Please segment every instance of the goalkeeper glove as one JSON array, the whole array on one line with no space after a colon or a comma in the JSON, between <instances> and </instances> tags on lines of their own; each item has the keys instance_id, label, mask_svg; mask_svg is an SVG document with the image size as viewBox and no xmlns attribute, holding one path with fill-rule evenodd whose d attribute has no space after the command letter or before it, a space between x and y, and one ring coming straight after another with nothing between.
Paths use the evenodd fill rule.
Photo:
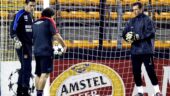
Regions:
<instances>
[{"instance_id":1,"label":"goalkeeper glove","mask_svg":"<svg viewBox=\"0 0 170 96\"><path fill-rule=\"evenodd\" d=\"M17 37L15 37L13 38L14 42L14 48L18 49L21 48L22 44Z\"/></svg>"},{"instance_id":2,"label":"goalkeeper glove","mask_svg":"<svg viewBox=\"0 0 170 96\"><path fill-rule=\"evenodd\" d=\"M139 34L135 34L134 32L129 32L124 36L126 37L125 40L130 43L135 42L133 41L139 40Z\"/></svg>"}]
</instances>

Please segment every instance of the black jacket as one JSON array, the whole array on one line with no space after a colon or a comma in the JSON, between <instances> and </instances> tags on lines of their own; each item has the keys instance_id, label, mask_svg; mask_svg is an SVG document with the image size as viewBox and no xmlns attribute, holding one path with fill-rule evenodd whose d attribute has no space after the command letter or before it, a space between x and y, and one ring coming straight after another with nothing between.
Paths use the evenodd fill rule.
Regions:
<instances>
[{"instance_id":1,"label":"black jacket","mask_svg":"<svg viewBox=\"0 0 170 96\"><path fill-rule=\"evenodd\" d=\"M21 41L22 45L23 45L27 44L32 46L32 34L33 36L32 31L32 27L33 19L32 14L28 12L23 9L19 11L18 12L15 16L13 22L12 21L10 28L11 26L10 30L10 34L11 38L13 38L17 36L20 41Z\"/></svg>"},{"instance_id":2,"label":"black jacket","mask_svg":"<svg viewBox=\"0 0 170 96\"><path fill-rule=\"evenodd\" d=\"M145 54L153 54L154 50L154 41L156 29L155 28L155 23L146 15L142 13L140 14L134 18L130 19L125 27L125 28L122 35L125 40L125 35L128 34L126 33L131 31L135 33L135 34L139 34L140 39L136 41L134 41L131 45L131 53L132 55Z\"/></svg>"}]
</instances>

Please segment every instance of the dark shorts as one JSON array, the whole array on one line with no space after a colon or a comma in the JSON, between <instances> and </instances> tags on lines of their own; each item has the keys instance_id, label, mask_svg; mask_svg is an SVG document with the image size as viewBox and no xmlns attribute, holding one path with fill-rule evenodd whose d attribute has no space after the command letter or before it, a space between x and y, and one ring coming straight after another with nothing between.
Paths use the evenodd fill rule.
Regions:
<instances>
[{"instance_id":1,"label":"dark shorts","mask_svg":"<svg viewBox=\"0 0 170 96\"><path fill-rule=\"evenodd\" d=\"M35 74L39 76L43 73L49 73L53 71L53 57L51 56L35 56L36 65Z\"/></svg>"}]
</instances>

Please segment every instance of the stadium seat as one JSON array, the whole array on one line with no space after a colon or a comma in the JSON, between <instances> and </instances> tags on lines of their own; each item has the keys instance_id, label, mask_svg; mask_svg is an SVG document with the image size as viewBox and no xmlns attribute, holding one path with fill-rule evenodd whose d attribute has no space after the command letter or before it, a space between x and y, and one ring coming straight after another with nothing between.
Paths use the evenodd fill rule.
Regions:
<instances>
[{"instance_id":1,"label":"stadium seat","mask_svg":"<svg viewBox=\"0 0 170 96\"><path fill-rule=\"evenodd\" d=\"M34 17L36 18L40 18L41 16L41 11L34 11Z\"/></svg>"},{"instance_id":2,"label":"stadium seat","mask_svg":"<svg viewBox=\"0 0 170 96\"><path fill-rule=\"evenodd\" d=\"M94 48L99 46L99 41L97 40L93 40L91 43L91 47Z\"/></svg>"},{"instance_id":3,"label":"stadium seat","mask_svg":"<svg viewBox=\"0 0 170 96\"><path fill-rule=\"evenodd\" d=\"M0 17L3 18L8 18L8 11L0 11Z\"/></svg>"},{"instance_id":4,"label":"stadium seat","mask_svg":"<svg viewBox=\"0 0 170 96\"><path fill-rule=\"evenodd\" d=\"M166 7L166 5L170 6L170 0L153 0L151 1L152 5L157 6L165 5Z\"/></svg>"},{"instance_id":5,"label":"stadium seat","mask_svg":"<svg viewBox=\"0 0 170 96\"><path fill-rule=\"evenodd\" d=\"M82 11L71 11L69 14L70 18L73 19L86 19L87 17L86 16L86 12Z\"/></svg>"},{"instance_id":6,"label":"stadium seat","mask_svg":"<svg viewBox=\"0 0 170 96\"><path fill-rule=\"evenodd\" d=\"M63 5L67 5L74 4L74 0L58 0L58 3Z\"/></svg>"},{"instance_id":7,"label":"stadium seat","mask_svg":"<svg viewBox=\"0 0 170 96\"><path fill-rule=\"evenodd\" d=\"M86 0L86 5L99 5L100 0Z\"/></svg>"},{"instance_id":8,"label":"stadium seat","mask_svg":"<svg viewBox=\"0 0 170 96\"><path fill-rule=\"evenodd\" d=\"M110 12L110 16L112 20L118 19L117 18L117 12Z\"/></svg>"},{"instance_id":9,"label":"stadium seat","mask_svg":"<svg viewBox=\"0 0 170 96\"><path fill-rule=\"evenodd\" d=\"M122 5L131 5L136 2L138 1L142 3L143 4L148 4L149 2L149 0L122 0L121 4L122 2Z\"/></svg>"},{"instance_id":10,"label":"stadium seat","mask_svg":"<svg viewBox=\"0 0 170 96\"><path fill-rule=\"evenodd\" d=\"M43 0L36 0L37 5L38 4L42 4L43 2ZM50 1L51 1L52 0L50 0Z\"/></svg>"},{"instance_id":11,"label":"stadium seat","mask_svg":"<svg viewBox=\"0 0 170 96\"><path fill-rule=\"evenodd\" d=\"M98 20L100 17L99 12L87 12L87 19L94 19Z\"/></svg>"},{"instance_id":12,"label":"stadium seat","mask_svg":"<svg viewBox=\"0 0 170 96\"><path fill-rule=\"evenodd\" d=\"M53 5L56 3L56 0L50 0L50 4Z\"/></svg>"},{"instance_id":13,"label":"stadium seat","mask_svg":"<svg viewBox=\"0 0 170 96\"><path fill-rule=\"evenodd\" d=\"M116 48L117 44L117 40L112 40L109 42L108 40L104 40L103 43L103 47L106 48Z\"/></svg>"},{"instance_id":14,"label":"stadium seat","mask_svg":"<svg viewBox=\"0 0 170 96\"><path fill-rule=\"evenodd\" d=\"M25 0L10 0L11 2L9 3L25 3Z\"/></svg>"},{"instance_id":15,"label":"stadium seat","mask_svg":"<svg viewBox=\"0 0 170 96\"><path fill-rule=\"evenodd\" d=\"M64 40L65 43L68 48L73 48L73 45L70 40Z\"/></svg>"},{"instance_id":16,"label":"stadium seat","mask_svg":"<svg viewBox=\"0 0 170 96\"><path fill-rule=\"evenodd\" d=\"M61 18L66 19L94 19L98 20L99 18L99 12L91 12L77 11L73 11L69 12L65 11L61 11L60 14Z\"/></svg>"},{"instance_id":17,"label":"stadium seat","mask_svg":"<svg viewBox=\"0 0 170 96\"><path fill-rule=\"evenodd\" d=\"M149 0L139 0L141 3L145 5L149 3Z\"/></svg>"},{"instance_id":18,"label":"stadium seat","mask_svg":"<svg viewBox=\"0 0 170 96\"><path fill-rule=\"evenodd\" d=\"M106 4L109 5L116 5L116 0L106 0Z\"/></svg>"},{"instance_id":19,"label":"stadium seat","mask_svg":"<svg viewBox=\"0 0 170 96\"><path fill-rule=\"evenodd\" d=\"M121 4L122 2L122 5L130 5L139 0L122 0Z\"/></svg>"},{"instance_id":20,"label":"stadium seat","mask_svg":"<svg viewBox=\"0 0 170 96\"><path fill-rule=\"evenodd\" d=\"M8 4L8 0L2 0L1 3L4 4Z\"/></svg>"},{"instance_id":21,"label":"stadium seat","mask_svg":"<svg viewBox=\"0 0 170 96\"><path fill-rule=\"evenodd\" d=\"M170 48L170 41L155 41L155 48L164 48L162 49L166 48Z\"/></svg>"},{"instance_id":22,"label":"stadium seat","mask_svg":"<svg viewBox=\"0 0 170 96\"><path fill-rule=\"evenodd\" d=\"M89 48L92 47L90 48L94 47L91 45L94 43L87 41L89 40L80 40L78 46L80 48Z\"/></svg>"},{"instance_id":23,"label":"stadium seat","mask_svg":"<svg viewBox=\"0 0 170 96\"><path fill-rule=\"evenodd\" d=\"M93 48L97 46L98 45L95 45L98 43L91 41L93 42L89 42L88 40L73 40L72 42L70 41L65 41L66 44L68 48ZM95 44L95 43L96 43L96 44Z\"/></svg>"},{"instance_id":24,"label":"stadium seat","mask_svg":"<svg viewBox=\"0 0 170 96\"><path fill-rule=\"evenodd\" d=\"M65 19L69 19L70 18L69 13L70 12L65 11L61 11L60 14L61 18Z\"/></svg>"},{"instance_id":25,"label":"stadium seat","mask_svg":"<svg viewBox=\"0 0 170 96\"><path fill-rule=\"evenodd\" d=\"M66 0L58 0L58 3L61 4L66 4Z\"/></svg>"},{"instance_id":26,"label":"stadium seat","mask_svg":"<svg viewBox=\"0 0 170 96\"><path fill-rule=\"evenodd\" d=\"M170 12L161 12L160 14L156 13L155 14L155 19L158 20L170 20Z\"/></svg>"},{"instance_id":27,"label":"stadium seat","mask_svg":"<svg viewBox=\"0 0 170 96\"><path fill-rule=\"evenodd\" d=\"M125 12L123 15L123 19L126 20L133 18L135 15L134 16L133 12Z\"/></svg>"},{"instance_id":28,"label":"stadium seat","mask_svg":"<svg viewBox=\"0 0 170 96\"><path fill-rule=\"evenodd\" d=\"M122 44L122 48L131 48L131 43L129 43L125 41L123 41Z\"/></svg>"},{"instance_id":29,"label":"stadium seat","mask_svg":"<svg viewBox=\"0 0 170 96\"><path fill-rule=\"evenodd\" d=\"M86 1L88 0L74 0L74 5L86 5Z\"/></svg>"}]
</instances>

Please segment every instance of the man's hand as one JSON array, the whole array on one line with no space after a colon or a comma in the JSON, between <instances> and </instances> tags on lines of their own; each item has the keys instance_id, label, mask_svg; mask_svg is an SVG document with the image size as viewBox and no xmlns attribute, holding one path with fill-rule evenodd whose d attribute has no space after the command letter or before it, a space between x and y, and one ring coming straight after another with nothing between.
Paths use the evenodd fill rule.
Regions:
<instances>
[{"instance_id":1,"label":"man's hand","mask_svg":"<svg viewBox=\"0 0 170 96\"><path fill-rule=\"evenodd\" d=\"M17 37L14 37L13 41L14 39L14 48L18 49L21 48L22 44Z\"/></svg>"}]
</instances>

